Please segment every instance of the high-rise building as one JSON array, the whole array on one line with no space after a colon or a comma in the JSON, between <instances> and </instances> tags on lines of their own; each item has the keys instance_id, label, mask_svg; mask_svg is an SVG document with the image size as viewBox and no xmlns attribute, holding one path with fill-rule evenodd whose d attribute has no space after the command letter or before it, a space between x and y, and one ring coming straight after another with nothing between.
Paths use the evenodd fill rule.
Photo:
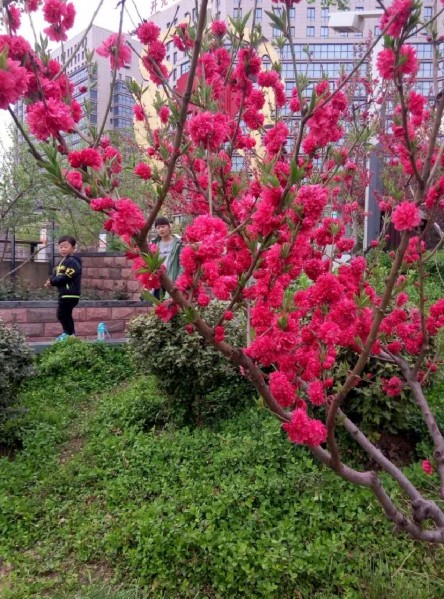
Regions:
<instances>
[{"instance_id":1,"label":"high-rise building","mask_svg":"<svg viewBox=\"0 0 444 599\"><path fill-rule=\"evenodd\" d=\"M293 6L290 10L291 34L296 62L297 72L314 81L325 75L331 80L336 79L341 72L350 72L369 35L377 36L380 32L378 26L378 18L366 18L364 22L364 31L353 33L338 33L329 27L330 11L334 12L338 10L322 6L321 0L316 0L310 4L303 3ZM229 17L234 18L244 17L251 11L247 26L251 26L253 19L256 24L260 24L265 39L271 42L282 35L266 13L280 13L280 5L268 0L217 0L209 0L209 13L213 19L229 22ZM167 0L152 0L149 20L153 20L164 32L182 22L196 20L196 3L192 0L185 0L162 9L167 4ZM416 85L416 90L427 95L434 95L434 85L433 48L426 38L426 33L424 29L408 41L415 47L420 64ZM288 93L295 86L295 74L290 44L287 42L280 53L280 61L282 65L282 76ZM172 79L177 80L189 67L188 57L176 49L171 41L167 46L167 59L172 67ZM373 11L381 8L376 0L350 0L350 11ZM433 16L433 0L424 0L422 19L427 21ZM444 60L441 53L437 75L438 89L442 88L444 80ZM265 63L269 62L269 58L266 54L262 57ZM442 29L442 23L438 22L438 27ZM367 73L361 71L363 76Z\"/></svg>"},{"instance_id":2,"label":"high-rise building","mask_svg":"<svg viewBox=\"0 0 444 599\"><path fill-rule=\"evenodd\" d=\"M90 109L89 113L83 117L79 125L80 130L85 130L89 125L100 127L106 115L105 131L132 129L133 123L133 110L134 100L127 87L128 82L135 78L140 84L142 78L139 67L139 57L142 51L142 47L138 40L124 34L124 38L133 48L131 60L131 64L117 70L116 77L112 90L110 110L107 112L113 78L113 72L111 68L109 59L95 53L91 64L88 64L87 55L105 41L113 32L98 26L93 25L85 36L85 32L80 33L64 43L63 48L59 47L52 52L52 58L57 59L62 64L69 61L66 71L75 87L72 97L82 105L86 102ZM19 119L24 120L24 105L20 101L15 109ZM74 133L68 143L72 148L81 142L80 137Z\"/></svg>"}]
</instances>

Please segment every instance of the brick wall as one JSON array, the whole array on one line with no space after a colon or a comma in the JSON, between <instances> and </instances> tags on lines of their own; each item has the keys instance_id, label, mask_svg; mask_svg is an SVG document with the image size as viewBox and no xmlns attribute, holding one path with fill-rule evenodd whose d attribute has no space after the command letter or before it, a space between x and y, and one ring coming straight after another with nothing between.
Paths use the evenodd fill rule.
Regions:
<instances>
[{"instance_id":1,"label":"brick wall","mask_svg":"<svg viewBox=\"0 0 444 599\"><path fill-rule=\"evenodd\" d=\"M125 257L122 253L112 252L103 253L103 252L82 252L78 254L82 260L82 287L106 293L107 298L114 293L122 293L127 295L129 299L138 300L140 296L139 284L135 278L132 268L132 262Z\"/></svg>"},{"instance_id":2,"label":"brick wall","mask_svg":"<svg viewBox=\"0 0 444 599\"><path fill-rule=\"evenodd\" d=\"M76 328L76 335L82 338L96 338L98 322L105 322L112 338L121 338L126 336L125 331L130 320L136 316L147 312L150 308L149 302L131 301L120 301L116 300L98 301L82 300L74 310L73 315ZM56 318L57 301L5 301L0 303L0 317L5 323L10 324L16 323L18 328L27 336L29 341L44 341L52 339L61 333L61 328Z\"/></svg>"}]
</instances>

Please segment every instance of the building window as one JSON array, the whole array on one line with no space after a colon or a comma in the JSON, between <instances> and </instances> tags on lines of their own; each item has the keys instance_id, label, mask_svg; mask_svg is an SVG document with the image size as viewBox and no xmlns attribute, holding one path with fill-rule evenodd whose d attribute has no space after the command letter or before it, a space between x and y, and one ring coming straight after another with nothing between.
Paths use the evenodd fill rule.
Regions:
<instances>
[{"instance_id":1,"label":"building window","mask_svg":"<svg viewBox=\"0 0 444 599\"><path fill-rule=\"evenodd\" d=\"M262 8L256 8L255 13L255 21L257 22L261 22L262 20Z\"/></svg>"},{"instance_id":2,"label":"building window","mask_svg":"<svg viewBox=\"0 0 444 599\"><path fill-rule=\"evenodd\" d=\"M242 8L240 7L237 7L233 8L233 17L236 19L241 19L242 17Z\"/></svg>"},{"instance_id":3,"label":"building window","mask_svg":"<svg viewBox=\"0 0 444 599\"><path fill-rule=\"evenodd\" d=\"M176 64L177 62L177 52L174 52L173 55L173 64Z\"/></svg>"},{"instance_id":4,"label":"building window","mask_svg":"<svg viewBox=\"0 0 444 599\"><path fill-rule=\"evenodd\" d=\"M348 32L341 32L340 35L340 37L347 38L348 38L348 34L349 36Z\"/></svg>"},{"instance_id":5,"label":"building window","mask_svg":"<svg viewBox=\"0 0 444 599\"><path fill-rule=\"evenodd\" d=\"M433 8L431 7L424 7L423 11L424 19L426 19L428 20L432 18Z\"/></svg>"},{"instance_id":6,"label":"building window","mask_svg":"<svg viewBox=\"0 0 444 599\"><path fill-rule=\"evenodd\" d=\"M329 8L321 8L321 16L322 20L328 20L330 15L329 10Z\"/></svg>"},{"instance_id":7,"label":"building window","mask_svg":"<svg viewBox=\"0 0 444 599\"><path fill-rule=\"evenodd\" d=\"M285 84L285 91L287 96L289 96L292 92L292 91L295 87L295 82L293 81L286 81Z\"/></svg>"},{"instance_id":8,"label":"building window","mask_svg":"<svg viewBox=\"0 0 444 599\"><path fill-rule=\"evenodd\" d=\"M320 33L322 38L328 38L329 36L329 28L326 26L321 26L321 31Z\"/></svg>"},{"instance_id":9,"label":"building window","mask_svg":"<svg viewBox=\"0 0 444 599\"><path fill-rule=\"evenodd\" d=\"M243 157L238 155L234 155L232 159L232 170L235 172L240 172L244 166L244 159Z\"/></svg>"},{"instance_id":10,"label":"building window","mask_svg":"<svg viewBox=\"0 0 444 599\"><path fill-rule=\"evenodd\" d=\"M181 65L180 66L180 71L181 75L189 71L190 67L190 61L187 61Z\"/></svg>"},{"instance_id":11,"label":"building window","mask_svg":"<svg viewBox=\"0 0 444 599\"><path fill-rule=\"evenodd\" d=\"M313 7L308 7L307 10L307 19L310 20L314 20L315 18L315 8Z\"/></svg>"},{"instance_id":12,"label":"building window","mask_svg":"<svg viewBox=\"0 0 444 599\"><path fill-rule=\"evenodd\" d=\"M263 55L262 58L262 62L264 67L266 71L269 71L271 69L271 65L272 66L270 57L267 55Z\"/></svg>"},{"instance_id":13,"label":"building window","mask_svg":"<svg viewBox=\"0 0 444 599\"><path fill-rule=\"evenodd\" d=\"M307 26L306 31L306 37L315 37L315 27L313 26Z\"/></svg>"},{"instance_id":14,"label":"building window","mask_svg":"<svg viewBox=\"0 0 444 599\"><path fill-rule=\"evenodd\" d=\"M374 28L374 34L375 36L379 36L381 34L381 30L378 25L375 25Z\"/></svg>"},{"instance_id":15,"label":"building window","mask_svg":"<svg viewBox=\"0 0 444 599\"><path fill-rule=\"evenodd\" d=\"M291 19L295 19L296 15L296 9L297 8L293 7L289 9L289 18Z\"/></svg>"}]
</instances>

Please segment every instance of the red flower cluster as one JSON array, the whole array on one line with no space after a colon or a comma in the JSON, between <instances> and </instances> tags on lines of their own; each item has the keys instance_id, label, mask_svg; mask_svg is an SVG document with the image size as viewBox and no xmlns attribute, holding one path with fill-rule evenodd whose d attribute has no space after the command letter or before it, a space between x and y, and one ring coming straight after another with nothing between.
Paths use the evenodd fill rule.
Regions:
<instances>
[{"instance_id":1,"label":"red flower cluster","mask_svg":"<svg viewBox=\"0 0 444 599\"><path fill-rule=\"evenodd\" d=\"M51 25L49 27L44 29L44 31L52 41L67 41L67 32L73 26L76 13L74 5L70 2L65 2L61 0L45 0L43 11L45 21Z\"/></svg>"}]
</instances>

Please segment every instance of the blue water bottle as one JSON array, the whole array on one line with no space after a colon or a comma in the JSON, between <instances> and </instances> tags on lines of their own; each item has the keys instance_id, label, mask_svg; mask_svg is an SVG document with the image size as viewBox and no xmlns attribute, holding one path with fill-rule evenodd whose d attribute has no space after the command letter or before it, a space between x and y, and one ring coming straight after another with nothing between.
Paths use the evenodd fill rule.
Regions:
<instances>
[{"instance_id":1,"label":"blue water bottle","mask_svg":"<svg viewBox=\"0 0 444 599\"><path fill-rule=\"evenodd\" d=\"M100 341L104 341L106 336L107 330L106 326L104 322L100 322L97 327L97 340Z\"/></svg>"}]
</instances>

